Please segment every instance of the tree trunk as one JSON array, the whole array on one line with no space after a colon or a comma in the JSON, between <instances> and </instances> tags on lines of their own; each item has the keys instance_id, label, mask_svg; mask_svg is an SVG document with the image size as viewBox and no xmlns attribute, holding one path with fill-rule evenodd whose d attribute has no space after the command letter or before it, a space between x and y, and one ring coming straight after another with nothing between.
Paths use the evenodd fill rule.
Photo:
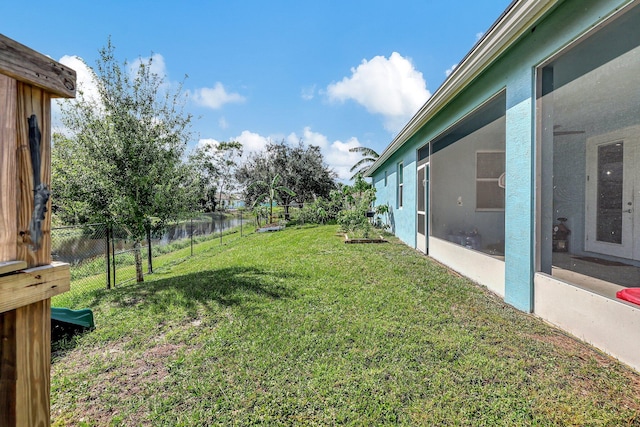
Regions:
<instances>
[{"instance_id":1,"label":"tree trunk","mask_svg":"<svg viewBox=\"0 0 640 427\"><path fill-rule=\"evenodd\" d=\"M270 199L269 219L269 224L273 224L273 199Z\"/></svg>"},{"instance_id":2,"label":"tree trunk","mask_svg":"<svg viewBox=\"0 0 640 427\"><path fill-rule=\"evenodd\" d=\"M144 281L142 264L141 247L141 242L137 239L134 244L134 252L136 268L136 281L138 282L142 282Z\"/></svg>"}]
</instances>

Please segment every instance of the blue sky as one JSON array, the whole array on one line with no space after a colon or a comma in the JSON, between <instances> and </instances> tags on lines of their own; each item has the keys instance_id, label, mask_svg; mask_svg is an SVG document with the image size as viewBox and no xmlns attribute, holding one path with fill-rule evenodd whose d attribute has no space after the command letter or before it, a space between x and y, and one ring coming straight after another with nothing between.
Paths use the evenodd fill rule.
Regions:
<instances>
[{"instance_id":1,"label":"blue sky","mask_svg":"<svg viewBox=\"0 0 640 427\"><path fill-rule=\"evenodd\" d=\"M288 0L204 1L119 0L103 1L69 0L62 2L35 0L30 2L0 1L0 33L76 69L80 81L87 76L77 58L94 67L99 51L110 35L120 61L155 56L158 71L170 82L179 82L187 75L183 88L188 95L187 110L197 116L192 126L196 136L190 145L233 140L242 142L247 152L258 150L269 140L302 141L320 146L329 165L344 179L350 176L348 169L360 157L347 151L350 147L364 145L381 153L405 123L442 83L453 66L458 63L509 4L511 0L463 0L455 1L427 0L352 0L292 1Z\"/></svg>"}]
</instances>

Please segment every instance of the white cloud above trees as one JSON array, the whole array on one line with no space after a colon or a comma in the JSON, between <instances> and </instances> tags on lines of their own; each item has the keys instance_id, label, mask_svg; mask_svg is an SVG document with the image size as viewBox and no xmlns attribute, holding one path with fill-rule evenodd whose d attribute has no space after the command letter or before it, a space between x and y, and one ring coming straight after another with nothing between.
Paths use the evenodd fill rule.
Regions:
<instances>
[{"instance_id":1,"label":"white cloud above trees","mask_svg":"<svg viewBox=\"0 0 640 427\"><path fill-rule=\"evenodd\" d=\"M314 145L324 149L330 146L328 139L325 135L315 132L311 131L311 128L307 126L303 130L302 135L298 135L293 131L286 139L289 144L297 144L301 140L308 145Z\"/></svg>"},{"instance_id":2,"label":"white cloud above trees","mask_svg":"<svg viewBox=\"0 0 640 427\"><path fill-rule=\"evenodd\" d=\"M220 142L215 139L211 138L203 138L205 139L200 139L197 144L198 149L199 148L203 148L208 146L212 146L214 147L218 145L219 143Z\"/></svg>"},{"instance_id":3,"label":"white cloud above trees","mask_svg":"<svg viewBox=\"0 0 640 427\"><path fill-rule=\"evenodd\" d=\"M168 76L166 68L166 64L164 58L161 54L156 53L149 57L140 57L136 59L129 63L128 69L133 79L136 74L141 64L150 64L150 72L158 76L163 79L166 83Z\"/></svg>"},{"instance_id":4,"label":"white cloud above trees","mask_svg":"<svg viewBox=\"0 0 640 427\"><path fill-rule=\"evenodd\" d=\"M268 137L262 136L256 133L244 130L240 135L234 138L230 139L230 141L236 141L240 142L243 146L243 156L253 152L258 152L263 150L271 139Z\"/></svg>"},{"instance_id":5,"label":"white cloud above trees","mask_svg":"<svg viewBox=\"0 0 640 427\"><path fill-rule=\"evenodd\" d=\"M288 144L292 146L298 144L301 140L305 146L312 145L319 146L325 162L329 168L336 172L340 181L347 182L351 176L350 168L362 157L359 153L350 153L349 149L361 145L357 138L353 137L345 141L336 140L331 143L326 136L321 133L312 131L310 127L305 127L301 134L293 132L283 138L282 136L276 135L265 136L246 130L236 137L229 139L229 141L239 141L243 146L243 158L245 158L253 153L262 152L270 142L280 143L283 139ZM200 139L198 145L201 146L209 144L216 145L220 142L213 139Z\"/></svg>"},{"instance_id":6,"label":"white cloud above trees","mask_svg":"<svg viewBox=\"0 0 640 427\"><path fill-rule=\"evenodd\" d=\"M243 145L245 158L249 153L263 151L269 142L279 142L284 138L286 142L293 145L302 140L305 145L314 145L320 147L321 151L328 166L337 173L339 180L347 182L352 174L349 170L362 156L357 153L351 153L348 149L362 145L355 136L344 141L340 140L330 141L328 137L320 132L316 132L307 126L300 133L292 132L288 136L278 135L270 135L266 136L246 130L227 141L238 141ZM76 56L64 56L58 61L75 70L77 74L77 87L83 92L84 96L99 102L98 90L93 72L82 59ZM190 92L191 97L196 96L198 101L211 108L219 108L229 102L243 102L245 98L238 94L228 93L219 81L213 88L196 89ZM152 57L152 71L165 79L167 75L166 66L163 57L157 54ZM390 108L375 107L371 108L380 114L391 117L403 112L402 107L397 110ZM198 146L209 145L216 145L221 141L211 138L201 138L198 142ZM373 78L365 66L365 71L359 70L356 79L365 78ZM228 124L225 118L221 117L218 122L219 127L223 129L227 128ZM385 62L403 60L393 56L388 60L382 58ZM374 62L374 68L380 66L375 58L368 63ZM129 63L132 70L140 60ZM335 96L346 87L336 88ZM377 97L372 97L368 102L375 104ZM369 87L370 83L361 83L362 87ZM401 96L395 92L394 97ZM421 85L424 89L424 80Z\"/></svg>"},{"instance_id":7,"label":"white cloud above trees","mask_svg":"<svg viewBox=\"0 0 640 427\"><path fill-rule=\"evenodd\" d=\"M377 56L369 60L364 60L355 68L351 68L351 76L345 77L340 81L329 85L326 92L330 100L343 102L349 100L353 100L367 109L370 113L383 116L384 125L387 130L393 132L399 131L406 122L424 103L431 95L427 88L422 73L417 70L409 58L406 58L394 51L389 58L382 56Z\"/></svg>"},{"instance_id":8,"label":"white cloud above trees","mask_svg":"<svg viewBox=\"0 0 640 427\"><path fill-rule=\"evenodd\" d=\"M348 149L361 145L357 138L354 137L350 138L345 142L338 140L332 142L324 135L320 133L312 131L310 127L305 127L301 135L292 132L286 139L289 144L294 144L301 140L307 145L314 145L319 147L328 166L337 173L338 179L346 182L351 176L350 168L362 157L359 153L351 153Z\"/></svg>"},{"instance_id":9,"label":"white cloud above trees","mask_svg":"<svg viewBox=\"0 0 640 427\"><path fill-rule=\"evenodd\" d=\"M233 103L241 103L245 101L245 97L241 96L240 94L227 91L221 82L216 82L214 86L210 88L200 88L189 92L190 96L197 105L212 109L219 109L226 104Z\"/></svg>"}]
</instances>

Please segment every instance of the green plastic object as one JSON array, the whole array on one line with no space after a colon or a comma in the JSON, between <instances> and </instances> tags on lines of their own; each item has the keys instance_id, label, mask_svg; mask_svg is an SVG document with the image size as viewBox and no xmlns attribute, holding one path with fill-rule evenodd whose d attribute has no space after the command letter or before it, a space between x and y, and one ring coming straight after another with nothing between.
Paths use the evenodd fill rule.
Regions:
<instances>
[{"instance_id":1,"label":"green plastic object","mask_svg":"<svg viewBox=\"0 0 640 427\"><path fill-rule=\"evenodd\" d=\"M72 310L67 308L61 308L51 307L51 318L54 320L87 328L93 328L95 327L93 315L92 311L89 309Z\"/></svg>"}]
</instances>

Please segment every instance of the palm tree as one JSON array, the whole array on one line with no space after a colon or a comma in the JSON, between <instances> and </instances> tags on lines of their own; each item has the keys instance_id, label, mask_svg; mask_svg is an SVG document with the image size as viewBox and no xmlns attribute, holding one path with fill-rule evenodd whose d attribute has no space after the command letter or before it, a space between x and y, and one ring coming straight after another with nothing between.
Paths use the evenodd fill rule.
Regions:
<instances>
[{"instance_id":1,"label":"palm tree","mask_svg":"<svg viewBox=\"0 0 640 427\"><path fill-rule=\"evenodd\" d=\"M356 152L360 153L364 157L351 167L350 172L355 172L353 176L349 179L354 180L358 174L362 175L379 157L379 154L374 150L370 148L362 146L358 146L349 149L350 152Z\"/></svg>"},{"instance_id":2,"label":"palm tree","mask_svg":"<svg viewBox=\"0 0 640 427\"><path fill-rule=\"evenodd\" d=\"M269 203L269 220L271 224L273 221L273 201L276 200L281 192L287 193L291 196L295 196L297 194L285 186L277 185L281 178L280 174L276 174L270 182L262 181L262 180L254 182L251 186L261 187L265 189L265 191L256 197L254 204L255 206L267 199Z\"/></svg>"}]
</instances>

